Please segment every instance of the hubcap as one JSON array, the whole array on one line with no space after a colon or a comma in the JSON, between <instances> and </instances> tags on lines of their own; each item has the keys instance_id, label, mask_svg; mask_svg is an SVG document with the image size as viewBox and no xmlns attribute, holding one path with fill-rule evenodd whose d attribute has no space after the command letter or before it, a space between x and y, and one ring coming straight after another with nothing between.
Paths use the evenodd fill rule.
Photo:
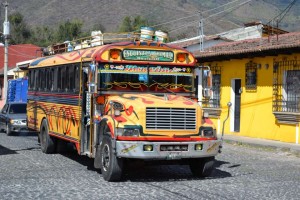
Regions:
<instances>
[{"instance_id":1,"label":"hubcap","mask_svg":"<svg viewBox=\"0 0 300 200\"><path fill-rule=\"evenodd\" d=\"M102 155L102 165L104 170L107 171L109 167L110 161L110 149L108 145L109 144L105 144L103 148Z\"/></svg>"}]
</instances>

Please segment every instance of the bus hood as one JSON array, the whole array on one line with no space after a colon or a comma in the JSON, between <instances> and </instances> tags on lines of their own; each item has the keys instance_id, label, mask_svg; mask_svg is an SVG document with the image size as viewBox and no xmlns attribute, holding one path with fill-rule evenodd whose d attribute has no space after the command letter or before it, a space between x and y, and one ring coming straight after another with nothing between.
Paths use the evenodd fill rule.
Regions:
<instances>
[{"instance_id":1,"label":"bus hood","mask_svg":"<svg viewBox=\"0 0 300 200\"><path fill-rule=\"evenodd\" d=\"M198 116L201 116L201 109L197 102L187 98L177 95L170 95L168 94L160 96L149 94L125 94L121 95L108 97L108 102L113 102L121 107L119 115L112 117L118 122L116 126L121 127L130 126L134 125L142 127L144 131L157 135L161 135L178 134L182 135L187 134L194 134L199 132L198 128L200 124ZM109 107L113 104L107 103L105 111L106 114L110 115L110 112L114 113L113 109ZM167 122L162 123L166 118Z\"/></svg>"}]
</instances>

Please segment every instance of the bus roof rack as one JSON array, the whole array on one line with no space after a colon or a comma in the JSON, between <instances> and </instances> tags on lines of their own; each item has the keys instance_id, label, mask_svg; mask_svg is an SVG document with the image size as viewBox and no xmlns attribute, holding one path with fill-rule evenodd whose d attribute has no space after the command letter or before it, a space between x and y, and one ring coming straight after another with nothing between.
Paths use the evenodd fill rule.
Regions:
<instances>
[{"instance_id":1,"label":"bus roof rack","mask_svg":"<svg viewBox=\"0 0 300 200\"><path fill-rule=\"evenodd\" d=\"M133 41L131 42L140 41L151 41L159 39L161 38L155 37L154 38L154 34L152 32L150 33L140 32L142 33L136 32L112 33L103 33L100 31L92 31L91 36L85 37L70 41L66 41L62 43L60 43L54 44L49 46L43 50L43 54L44 56L57 54L66 52L70 52L74 50L76 50L88 48L98 46L115 43L117 42L128 41ZM166 35L164 35L163 41L167 41L168 39Z\"/></svg>"}]
</instances>

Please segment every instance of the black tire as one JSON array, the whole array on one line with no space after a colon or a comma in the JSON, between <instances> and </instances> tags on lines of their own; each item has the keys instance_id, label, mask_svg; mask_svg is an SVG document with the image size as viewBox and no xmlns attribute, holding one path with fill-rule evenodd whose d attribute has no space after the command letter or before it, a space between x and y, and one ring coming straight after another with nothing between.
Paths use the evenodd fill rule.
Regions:
<instances>
[{"instance_id":1,"label":"black tire","mask_svg":"<svg viewBox=\"0 0 300 200\"><path fill-rule=\"evenodd\" d=\"M37 134L38 140L39 145L40 143L40 132L38 132Z\"/></svg>"},{"instance_id":2,"label":"black tire","mask_svg":"<svg viewBox=\"0 0 300 200\"><path fill-rule=\"evenodd\" d=\"M113 151L112 146L112 141L110 137L106 135L105 135L100 145L100 158L101 162L100 164L101 172L103 176L104 180L111 182L121 180L123 169L123 159L119 158L117 158Z\"/></svg>"},{"instance_id":3,"label":"black tire","mask_svg":"<svg viewBox=\"0 0 300 200\"><path fill-rule=\"evenodd\" d=\"M52 138L49 134L49 130L47 120L44 119L41 125L40 132L40 140L42 152L48 154L55 153L56 147L56 142L55 138Z\"/></svg>"},{"instance_id":4,"label":"black tire","mask_svg":"<svg viewBox=\"0 0 300 200\"><path fill-rule=\"evenodd\" d=\"M94 168L97 169L101 169L101 158L100 149L100 145L97 145L96 148L96 152L94 160Z\"/></svg>"},{"instance_id":5,"label":"black tire","mask_svg":"<svg viewBox=\"0 0 300 200\"><path fill-rule=\"evenodd\" d=\"M12 132L9 127L7 123L6 125L6 134L7 136L11 136L12 134Z\"/></svg>"},{"instance_id":6,"label":"black tire","mask_svg":"<svg viewBox=\"0 0 300 200\"><path fill-rule=\"evenodd\" d=\"M206 177L210 176L214 169L215 158L213 157L207 157L209 158L205 158L191 159L189 163L190 169L193 175L197 177Z\"/></svg>"}]
</instances>

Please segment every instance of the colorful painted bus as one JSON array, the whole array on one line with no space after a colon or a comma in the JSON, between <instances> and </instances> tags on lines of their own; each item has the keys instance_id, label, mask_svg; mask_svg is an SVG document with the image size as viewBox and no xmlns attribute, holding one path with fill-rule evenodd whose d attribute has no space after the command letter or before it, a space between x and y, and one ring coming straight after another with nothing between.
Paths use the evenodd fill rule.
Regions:
<instances>
[{"instance_id":1,"label":"colorful painted bus","mask_svg":"<svg viewBox=\"0 0 300 200\"><path fill-rule=\"evenodd\" d=\"M79 155L84 155L94 158L94 167L100 169L104 179L108 181L120 181L126 163L136 160L145 161L179 161L189 165L192 173L196 176L209 176L213 169L214 159L221 147L221 140L217 138L215 127L203 114L202 110L195 98L195 75L196 61L192 54L185 50L164 43L152 41L125 41L117 43L105 44L42 57L32 61L29 67L29 79L27 113L28 127L37 131L42 151L46 153L55 153L60 149L65 148L67 142L74 144Z\"/></svg>"}]
</instances>

